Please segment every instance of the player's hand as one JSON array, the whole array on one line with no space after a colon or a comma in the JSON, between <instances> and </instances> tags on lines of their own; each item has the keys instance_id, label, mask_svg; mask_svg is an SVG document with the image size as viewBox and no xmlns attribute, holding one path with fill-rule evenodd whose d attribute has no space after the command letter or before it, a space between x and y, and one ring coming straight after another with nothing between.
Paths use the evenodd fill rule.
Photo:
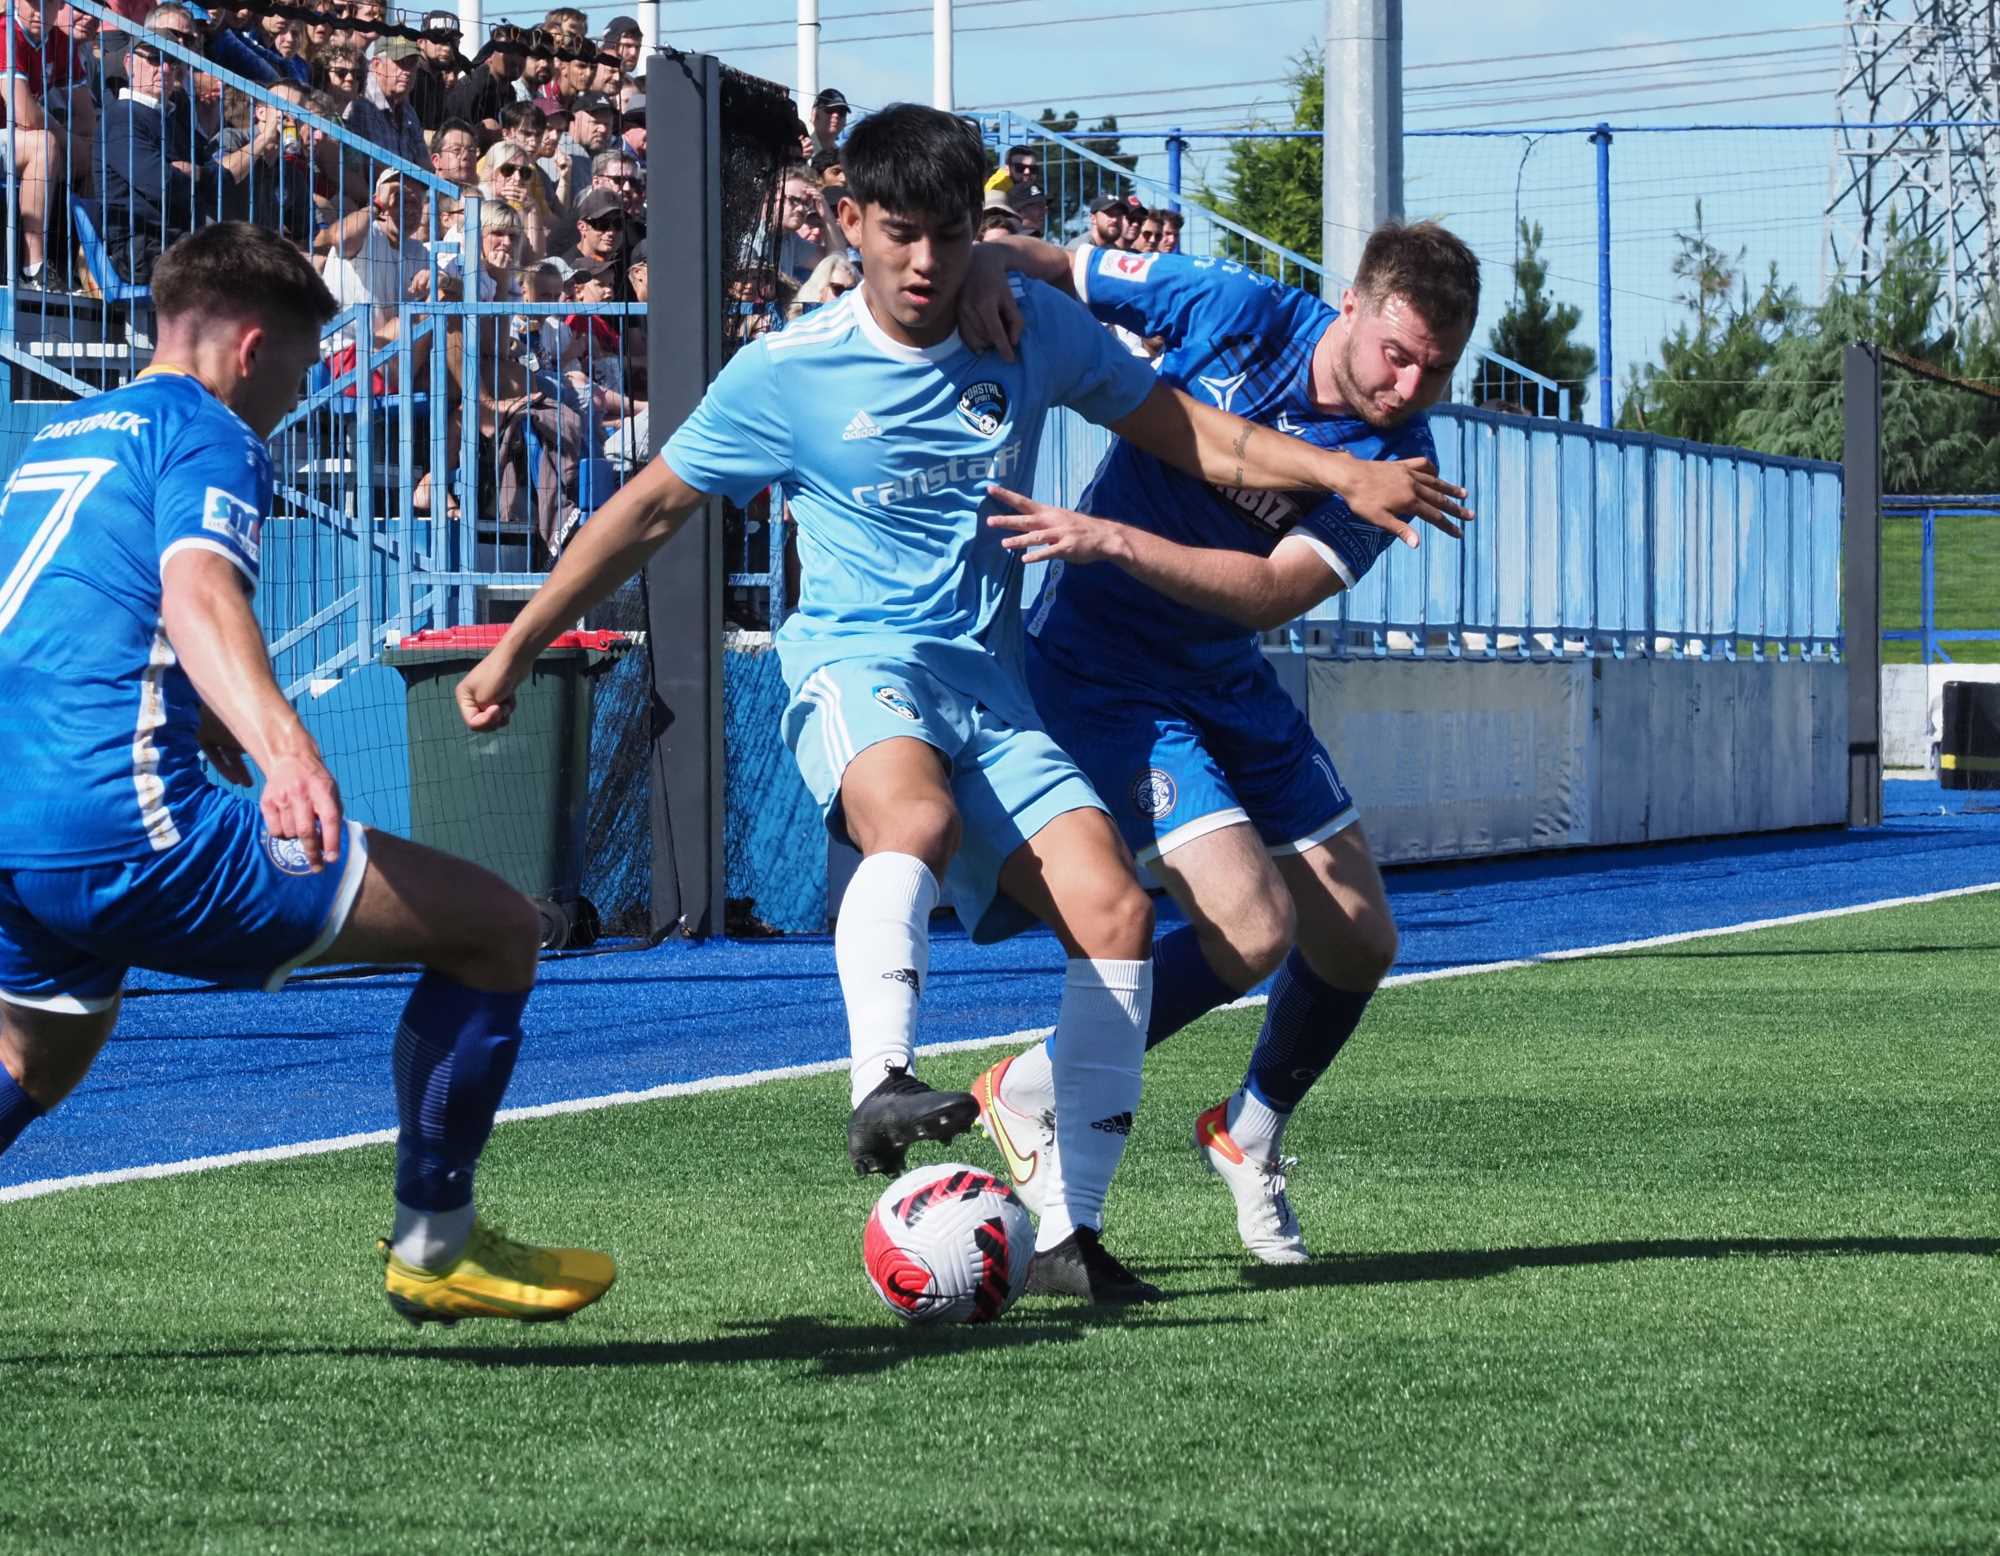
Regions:
<instances>
[{"instance_id":1,"label":"player's hand","mask_svg":"<svg viewBox=\"0 0 2000 1556\"><path fill-rule=\"evenodd\" d=\"M343 832L342 806L335 782L315 751L309 750L274 759L269 768L260 804L266 826L272 837L298 841L313 872L338 860Z\"/></svg>"},{"instance_id":2,"label":"player's hand","mask_svg":"<svg viewBox=\"0 0 2000 1556\"><path fill-rule=\"evenodd\" d=\"M243 746L212 711L204 703L199 710L198 744L207 761L226 782L242 787L249 787L253 782Z\"/></svg>"},{"instance_id":3,"label":"player's hand","mask_svg":"<svg viewBox=\"0 0 2000 1556\"><path fill-rule=\"evenodd\" d=\"M458 684L455 694L461 716L468 728L476 732L495 731L505 726L511 718L515 706L514 689L516 682L496 661L495 656L490 652Z\"/></svg>"},{"instance_id":4,"label":"player's hand","mask_svg":"<svg viewBox=\"0 0 2000 1556\"><path fill-rule=\"evenodd\" d=\"M1011 363L1023 329L1023 317L1010 285L1004 252L998 244L975 245L959 298L957 323L961 340L974 352L992 352Z\"/></svg>"},{"instance_id":5,"label":"player's hand","mask_svg":"<svg viewBox=\"0 0 2000 1556\"><path fill-rule=\"evenodd\" d=\"M1472 521L1474 512L1463 505L1465 490L1440 478L1431 460L1420 458L1385 461L1357 460L1343 470L1339 492L1357 517L1387 530L1412 548L1419 544L1418 532L1405 518L1416 518L1458 539L1463 536L1459 521Z\"/></svg>"},{"instance_id":6,"label":"player's hand","mask_svg":"<svg viewBox=\"0 0 2000 1556\"><path fill-rule=\"evenodd\" d=\"M1015 531L1001 542L1005 549L1022 553L1022 560L1030 563L1058 559L1083 565L1112 558L1121 534L1121 527L1112 522L1074 511L1044 504L998 485L986 488L992 497L1014 511L989 515L988 526Z\"/></svg>"}]
</instances>

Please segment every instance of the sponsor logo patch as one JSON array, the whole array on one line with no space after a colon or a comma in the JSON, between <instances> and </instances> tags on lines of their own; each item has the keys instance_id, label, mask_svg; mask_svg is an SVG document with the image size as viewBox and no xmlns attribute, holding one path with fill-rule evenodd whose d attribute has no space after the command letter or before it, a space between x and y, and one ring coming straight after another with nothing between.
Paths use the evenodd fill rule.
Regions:
<instances>
[{"instance_id":1,"label":"sponsor logo patch","mask_svg":"<svg viewBox=\"0 0 2000 1556\"><path fill-rule=\"evenodd\" d=\"M1171 775L1159 768L1147 768L1133 783L1131 797L1136 810L1143 817L1156 820L1163 818L1173 811L1178 800L1177 786Z\"/></svg>"},{"instance_id":2,"label":"sponsor logo patch","mask_svg":"<svg viewBox=\"0 0 2000 1556\"><path fill-rule=\"evenodd\" d=\"M202 521L203 529L231 540L254 562L258 559L262 516L258 509L223 489L211 486L206 491Z\"/></svg>"},{"instance_id":3,"label":"sponsor logo patch","mask_svg":"<svg viewBox=\"0 0 2000 1556\"><path fill-rule=\"evenodd\" d=\"M1113 274L1136 283L1145 281L1158 258L1158 254L1150 253L1144 254L1121 252L1110 258L1105 268Z\"/></svg>"},{"instance_id":4,"label":"sponsor logo patch","mask_svg":"<svg viewBox=\"0 0 2000 1556\"><path fill-rule=\"evenodd\" d=\"M958 416L972 431L986 437L997 436L1004 426L1007 410L1006 393L998 383L988 380L973 384L962 392L956 408Z\"/></svg>"},{"instance_id":5,"label":"sponsor logo patch","mask_svg":"<svg viewBox=\"0 0 2000 1556\"><path fill-rule=\"evenodd\" d=\"M844 441L853 441L874 438L882 435L882 428L862 410L858 410L845 428L842 435Z\"/></svg>"},{"instance_id":6,"label":"sponsor logo patch","mask_svg":"<svg viewBox=\"0 0 2000 1556\"><path fill-rule=\"evenodd\" d=\"M1107 1118L1093 1121L1091 1127L1095 1130L1117 1135L1121 1137L1129 1136L1133 1125L1133 1115L1129 1112L1122 1112Z\"/></svg>"},{"instance_id":7,"label":"sponsor logo patch","mask_svg":"<svg viewBox=\"0 0 2000 1556\"><path fill-rule=\"evenodd\" d=\"M302 843L294 838L278 838L266 831L262 835L263 846L268 856L276 867L285 874L297 876L312 874L312 867Z\"/></svg>"},{"instance_id":8,"label":"sponsor logo patch","mask_svg":"<svg viewBox=\"0 0 2000 1556\"><path fill-rule=\"evenodd\" d=\"M914 968L901 968L887 971L881 974L883 980L898 982L920 993L920 982L917 972Z\"/></svg>"},{"instance_id":9,"label":"sponsor logo patch","mask_svg":"<svg viewBox=\"0 0 2000 1556\"><path fill-rule=\"evenodd\" d=\"M912 722L920 722L920 713L913 701L896 687L880 686L873 689L872 694L875 700L893 713Z\"/></svg>"}]
</instances>

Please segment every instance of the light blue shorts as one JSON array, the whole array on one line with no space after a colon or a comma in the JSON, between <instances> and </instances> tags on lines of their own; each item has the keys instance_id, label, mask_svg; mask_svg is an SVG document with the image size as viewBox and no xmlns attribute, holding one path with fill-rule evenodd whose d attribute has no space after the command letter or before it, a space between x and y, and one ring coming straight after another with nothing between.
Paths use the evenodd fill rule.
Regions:
<instances>
[{"instance_id":1,"label":"light blue shorts","mask_svg":"<svg viewBox=\"0 0 2000 1556\"><path fill-rule=\"evenodd\" d=\"M1207 684L1173 687L1082 673L1029 640L1028 679L1048 728L1110 802L1108 811L1140 864L1147 865L1204 834L1244 822L1254 826L1271 856L1298 854L1320 845L1357 820L1358 813L1324 746L1264 660Z\"/></svg>"},{"instance_id":2,"label":"light blue shorts","mask_svg":"<svg viewBox=\"0 0 2000 1556\"><path fill-rule=\"evenodd\" d=\"M999 892L999 874L1006 860L1054 818L1073 809L1106 809L1076 765L1042 728L1013 724L923 669L871 658L825 664L806 678L783 715L782 733L833 835L846 839L838 804L841 776L855 756L882 740L915 737L939 751L949 768L951 792L963 824L963 839L942 883L961 922L975 942L1002 940L1033 925L1033 916Z\"/></svg>"},{"instance_id":3,"label":"light blue shorts","mask_svg":"<svg viewBox=\"0 0 2000 1556\"><path fill-rule=\"evenodd\" d=\"M313 874L296 842L272 839L254 800L217 789L204 797L175 846L139 859L67 869L0 869L0 1000L33 1008L74 1015L106 1010L118 999L127 967L134 966L230 985L278 989L293 971L324 953L344 927L367 867L364 829L349 822L339 861Z\"/></svg>"}]
</instances>

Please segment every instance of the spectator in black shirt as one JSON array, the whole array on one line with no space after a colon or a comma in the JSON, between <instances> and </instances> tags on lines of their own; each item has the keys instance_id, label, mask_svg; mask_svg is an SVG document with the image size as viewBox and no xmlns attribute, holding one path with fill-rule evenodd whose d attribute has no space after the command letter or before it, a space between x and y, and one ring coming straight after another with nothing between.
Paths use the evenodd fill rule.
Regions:
<instances>
[{"instance_id":1,"label":"spectator in black shirt","mask_svg":"<svg viewBox=\"0 0 2000 1556\"><path fill-rule=\"evenodd\" d=\"M446 72L457 56L461 32L456 15L451 11L435 10L426 14L423 21L423 35L419 42L420 57L414 64L409 96L411 105L426 132L435 131L447 117L446 102L448 91Z\"/></svg>"},{"instance_id":2,"label":"spectator in black shirt","mask_svg":"<svg viewBox=\"0 0 2000 1556\"><path fill-rule=\"evenodd\" d=\"M608 189L593 188L586 192L579 203L576 237L570 247L559 256L574 266L581 263L608 265L622 272L628 241L623 202L617 193ZM621 274L614 278L617 285L622 286Z\"/></svg>"},{"instance_id":3,"label":"spectator in black shirt","mask_svg":"<svg viewBox=\"0 0 2000 1556\"><path fill-rule=\"evenodd\" d=\"M513 84L520 78L526 57L527 37L521 29L505 24L495 27L489 44L447 98L448 116L469 121L480 127L483 143L489 146L501 138L500 112L518 99Z\"/></svg>"}]
</instances>

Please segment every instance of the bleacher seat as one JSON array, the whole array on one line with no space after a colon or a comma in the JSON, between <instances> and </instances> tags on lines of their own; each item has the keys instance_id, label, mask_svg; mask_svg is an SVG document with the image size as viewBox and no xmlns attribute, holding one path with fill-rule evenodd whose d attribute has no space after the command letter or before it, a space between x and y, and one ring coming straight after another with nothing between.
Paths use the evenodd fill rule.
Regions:
<instances>
[{"instance_id":1,"label":"bleacher seat","mask_svg":"<svg viewBox=\"0 0 2000 1556\"><path fill-rule=\"evenodd\" d=\"M129 283L120 276L112 260L111 252L101 236L103 224L99 207L93 198L71 194L69 200L73 229L86 271L104 300L112 303L150 300L150 287Z\"/></svg>"}]
</instances>

